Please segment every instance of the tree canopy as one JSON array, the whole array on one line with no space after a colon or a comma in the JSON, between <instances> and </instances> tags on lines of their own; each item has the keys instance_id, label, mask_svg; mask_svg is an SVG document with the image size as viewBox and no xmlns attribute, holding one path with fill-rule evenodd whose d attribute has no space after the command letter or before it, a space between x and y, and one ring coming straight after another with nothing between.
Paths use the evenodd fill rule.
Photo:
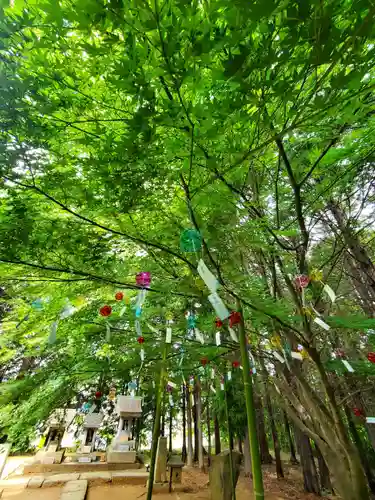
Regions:
<instances>
[{"instance_id":1,"label":"tree canopy","mask_svg":"<svg viewBox=\"0 0 375 500\"><path fill-rule=\"evenodd\" d=\"M202 1L48 0L0 2L0 175L0 250L2 295L1 375L3 408L0 417L3 433L24 444L33 427L46 419L52 409L67 404L85 391L117 384L118 389L134 378L152 402L152 380L158 371L166 321L172 320L173 341L166 370L181 383L199 372L203 357L216 369L216 383L234 360L240 360L239 348L225 321L221 346L216 346L215 312L208 298L211 293L196 270L201 258L220 282L219 294L230 311L242 305L249 348L264 377L261 386L271 392L296 427L317 444L330 470L334 488L346 500L367 499L367 481L345 409L359 406L361 414L353 424L366 429L374 445L375 435L365 419L375 408L372 388L375 368L368 355L374 348L375 285L373 211L374 193L374 6L365 0L225 2L221 0ZM134 277L143 270L151 273L152 281L139 318L133 313L141 290ZM188 252L181 239L189 228L199 234L202 242ZM98 313L105 304L113 308L107 319ZM190 327L186 312L197 319ZM117 291L125 292L121 300L114 299Z\"/></svg>"}]
</instances>

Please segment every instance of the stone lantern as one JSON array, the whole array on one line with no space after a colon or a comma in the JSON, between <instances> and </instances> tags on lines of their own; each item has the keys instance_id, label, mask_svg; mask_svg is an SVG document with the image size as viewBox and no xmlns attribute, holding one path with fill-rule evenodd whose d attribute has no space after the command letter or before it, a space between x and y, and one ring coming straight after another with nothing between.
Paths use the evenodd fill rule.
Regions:
<instances>
[{"instance_id":1,"label":"stone lantern","mask_svg":"<svg viewBox=\"0 0 375 500\"><path fill-rule=\"evenodd\" d=\"M117 399L116 409L119 416L119 423L117 433L107 451L107 463L136 463L136 451L135 446L136 438L135 433L136 425L136 421L142 414L142 397L120 395Z\"/></svg>"}]
</instances>

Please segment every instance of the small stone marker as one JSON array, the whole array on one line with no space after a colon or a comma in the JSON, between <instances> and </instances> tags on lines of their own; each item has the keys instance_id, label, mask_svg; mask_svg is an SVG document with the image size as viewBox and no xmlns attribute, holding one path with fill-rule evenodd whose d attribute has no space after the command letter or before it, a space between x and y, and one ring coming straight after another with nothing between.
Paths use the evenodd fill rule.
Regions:
<instances>
[{"instance_id":1,"label":"small stone marker","mask_svg":"<svg viewBox=\"0 0 375 500\"><path fill-rule=\"evenodd\" d=\"M167 437L159 437L157 453L156 457L155 476L154 482L158 483L167 481L167 476L166 472L167 464Z\"/></svg>"},{"instance_id":2,"label":"small stone marker","mask_svg":"<svg viewBox=\"0 0 375 500\"><path fill-rule=\"evenodd\" d=\"M209 473L209 477L211 496L212 500L232 500L232 484L230 467L229 456L229 450L226 450L218 455L212 457L212 461ZM237 484L240 471L241 453L232 450L233 463L235 474L235 484Z\"/></svg>"}]
</instances>

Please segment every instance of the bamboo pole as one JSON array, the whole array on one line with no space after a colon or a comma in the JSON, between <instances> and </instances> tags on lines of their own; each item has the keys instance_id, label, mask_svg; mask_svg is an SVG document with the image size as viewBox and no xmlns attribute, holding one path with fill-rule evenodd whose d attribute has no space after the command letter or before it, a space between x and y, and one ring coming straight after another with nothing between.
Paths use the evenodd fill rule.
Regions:
<instances>
[{"instance_id":1,"label":"bamboo pole","mask_svg":"<svg viewBox=\"0 0 375 500\"><path fill-rule=\"evenodd\" d=\"M264 500L264 492L259 446L256 427L256 420L252 380L250 372L250 366L247 349L247 342L245 332L245 328L241 303L238 299L237 302L237 309L241 315L241 320L239 326L239 335L240 347L243 370L243 376L245 395L246 406L251 458L252 466L254 500Z\"/></svg>"},{"instance_id":2,"label":"bamboo pole","mask_svg":"<svg viewBox=\"0 0 375 500\"><path fill-rule=\"evenodd\" d=\"M154 424L152 436L152 443L149 478L148 483L147 500L151 500L152 498L153 487L155 472L155 466L158 443L160 432L160 423L162 408L162 403L165 386L165 377L167 353L168 348L168 344L164 341L160 374L159 384L157 389L156 400L156 407L155 411Z\"/></svg>"},{"instance_id":3,"label":"bamboo pole","mask_svg":"<svg viewBox=\"0 0 375 500\"><path fill-rule=\"evenodd\" d=\"M228 399L227 394L227 377L224 377L224 393L225 409L227 424L229 443L231 442L232 438L232 433L229 415ZM230 469L232 488L232 500L236 500L236 484L234 466L233 461L233 457L231 445L229 445L229 457Z\"/></svg>"}]
</instances>

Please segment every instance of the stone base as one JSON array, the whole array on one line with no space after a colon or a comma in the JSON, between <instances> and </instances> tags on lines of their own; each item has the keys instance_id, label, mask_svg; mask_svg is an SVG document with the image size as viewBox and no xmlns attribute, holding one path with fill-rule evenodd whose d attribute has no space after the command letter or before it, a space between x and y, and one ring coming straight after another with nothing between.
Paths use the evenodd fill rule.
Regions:
<instances>
[{"instance_id":1,"label":"stone base","mask_svg":"<svg viewBox=\"0 0 375 500\"><path fill-rule=\"evenodd\" d=\"M153 494L164 493L164 494L169 493L169 483L167 482L155 482L153 486ZM190 488L185 487L181 484L173 485L172 483L172 492L178 492L176 493L184 492L188 492ZM148 488L148 481L146 487Z\"/></svg>"},{"instance_id":2,"label":"stone base","mask_svg":"<svg viewBox=\"0 0 375 500\"><path fill-rule=\"evenodd\" d=\"M119 471L140 469L142 467L140 463L117 463L97 462L88 463L70 462L71 463L53 464L48 465L46 464L30 464L24 466L24 475L50 473L54 474L65 473L73 473L77 472L81 473L85 472L108 471Z\"/></svg>"},{"instance_id":3,"label":"stone base","mask_svg":"<svg viewBox=\"0 0 375 500\"><path fill-rule=\"evenodd\" d=\"M110 448L107 452L107 463L136 463L137 457L136 451L115 451L111 449Z\"/></svg>"},{"instance_id":4,"label":"stone base","mask_svg":"<svg viewBox=\"0 0 375 500\"><path fill-rule=\"evenodd\" d=\"M79 452L71 456L71 458L72 462L87 463L96 462L97 460L97 455L94 453L81 453Z\"/></svg>"},{"instance_id":5,"label":"stone base","mask_svg":"<svg viewBox=\"0 0 375 500\"><path fill-rule=\"evenodd\" d=\"M64 456L64 451L58 451L56 452L40 450L40 452L39 450L35 456L34 463L35 464L59 464L61 463Z\"/></svg>"}]
</instances>

